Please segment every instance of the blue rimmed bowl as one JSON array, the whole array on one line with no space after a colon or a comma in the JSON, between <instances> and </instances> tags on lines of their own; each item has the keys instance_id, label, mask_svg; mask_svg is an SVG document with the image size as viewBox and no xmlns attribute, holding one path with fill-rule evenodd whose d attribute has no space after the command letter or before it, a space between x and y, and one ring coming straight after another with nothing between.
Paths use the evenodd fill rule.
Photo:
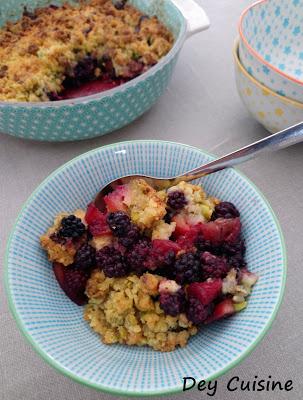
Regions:
<instances>
[{"instance_id":1,"label":"blue rimmed bowl","mask_svg":"<svg viewBox=\"0 0 303 400\"><path fill-rule=\"evenodd\" d=\"M87 205L103 185L125 174L143 174L160 176L175 175L186 171L212 159L210 155L196 148L170 142L152 141L132 141L106 146L86 153L64 165L48 177L34 192L24 206L14 227L7 246L5 269L6 290L11 310L21 331L36 351L54 368L77 381L88 386L117 395L137 396L175 393L182 391L183 377L190 376L200 379L214 380L236 365L252 351L269 329L276 315L283 295L286 273L286 258L283 236L277 220L269 204L259 190L241 173L232 169L203 178L203 184L208 193L223 199L234 202L241 212L244 236L247 244L247 261L250 269L260 277L250 297L247 309L229 319L217 322L204 328L190 340L186 347L170 353L160 353L146 347L132 347L120 345L104 345L83 319L83 309L70 301L59 287L53 275L52 268L39 244L39 237L52 223L54 216L62 210L70 211Z\"/></svg>"},{"instance_id":2,"label":"blue rimmed bowl","mask_svg":"<svg viewBox=\"0 0 303 400\"><path fill-rule=\"evenodd\" d=\"M157 16L172 32L175 38L175 44L169 53L156 65L147 72L136 78L118 87L102 93L76 99L52 102L32 103L0 102L0 132L23 138L45 141L68 141L81 140L103 135L129 124L151 108L164 91L169 82L180 51L186 38L195 33L208 28L209 21L203 9L192 0L129 0L129 3L141 10L144 14ZM9 20L15 19L21 16L25 5L29 10L41 6L49 5L49 0L9 0L0 2L0 27ZM52 4L62 4L66 0L54 0ZM69 0L72 4L76 1Z\"/></svg>"}]
</instances>

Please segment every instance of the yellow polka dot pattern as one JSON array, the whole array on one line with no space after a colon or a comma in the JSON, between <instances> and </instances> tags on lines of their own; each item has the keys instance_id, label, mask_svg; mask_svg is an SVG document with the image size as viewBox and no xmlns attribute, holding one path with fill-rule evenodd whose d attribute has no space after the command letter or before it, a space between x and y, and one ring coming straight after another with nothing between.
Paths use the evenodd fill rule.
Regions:
<instances>
[{"instance_id":1,"label":"yellow polka dot pattern","mask_svg":"<svg viewBox=\"0 0 303 400\"><path fill-rule=\"evenodd\" d=\"M255 119L259 121L269 132L276 132L283 129L300 122L303 120L303 104L279 95L264 86L254 79L244 68L240 63L238 56L238 44L234 50L234 56L236 68L235 69L237 88L240 96L244 104Z\"/></svg>"}]
</instances>

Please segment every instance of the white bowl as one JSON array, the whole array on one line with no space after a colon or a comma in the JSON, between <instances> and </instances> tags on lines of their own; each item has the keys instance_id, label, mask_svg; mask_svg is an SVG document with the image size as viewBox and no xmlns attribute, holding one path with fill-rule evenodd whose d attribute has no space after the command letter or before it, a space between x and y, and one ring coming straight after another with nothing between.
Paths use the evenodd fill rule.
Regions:
<instances>
[{"instance_id":1,"label":"white bowl","mask_svg":"<svg viewBox=\"0 0 303 400\"><path fill-rule=\"evenodd\" d=\"M300 122L303 120L303 104L279 95L259 82L246 71L239 58L239 40L237 40L234 49L234 55L236 82L239 94L243 102L249 111L269 132L274 133Z\"/></svg>"},{"instance_id":2,"label":"white bowl","mask_svg":"<svg viewBox=\"0 0 303 400\"><path fill-rule=\"evenodd\" d=\"M241 62L247 71L260 82L280 95L285 96L303 103L303 53L302 42L303 28L302 24L303 14L303 2L299 0L261 0L251 6L245 10L241 17L239 25L240 41L239 54Z\"/></svg>"}]
</instances>

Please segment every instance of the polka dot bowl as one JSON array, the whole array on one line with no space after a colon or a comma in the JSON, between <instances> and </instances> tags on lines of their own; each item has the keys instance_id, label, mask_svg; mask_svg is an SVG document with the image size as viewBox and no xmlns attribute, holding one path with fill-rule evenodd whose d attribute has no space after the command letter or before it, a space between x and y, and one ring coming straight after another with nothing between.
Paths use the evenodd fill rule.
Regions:
<instances>
[{"instance_id":1,"label":"polka dot bowl","mask_svg":"<svg viewBox=\"0 0 303 400\"><path fill-rule=\"evenodd\" d=\"M129 124L151 108L167 87L185 39L195 33L208 28L209 20L201 7L192 0L129 0L129 3L140 9L144 14L157 16L173 33L175 37L175 44L169 53L160 62L145 73L129 82L111 90L98 94L71 100L66 100L53 102L33 103L0 102L0 132L23 138L45 141L70 141L86 139L106 134ZM0 26L21 16L25 5L30 10L40 6L48 5L50 0L10 0L0 2ZM51 2L60 5L66 0L55 0Z\"/></svg>"},{"instance_id":2,"label":"polka dot bowl","mask_svg":"<svg viewBox=\"0 0 303 400\"><path fill-rule=\"evenodd\" d=\"M261 0L254 4L244 11L240 19L239 25L240 41L239 53L242 64L249 73L261 83L281 95L303 103L303 53L302 49L303 29L303 0Z\"/></svg>"},{"instance_id":3,"label":"polka dot bowl","mask_svg":"<svg viewBox=\"0 0 303 400\"><path fill-rule=\"evenodd\" d=\"M199 334L192 337L186 347L167 353L156 352L150 348L118 345L104 345L83 319L83 308L77 306L67 298L57 283L45 253L39 245L39 238L52 223L54 216L63 210L68 211L85 207L102 187L114 179L127 174L147 174L163 177L182 173L212 160L212 156L196 148L176 143L157 141L132 141L106 146L86 153L64 165L48 177L34 192L23 207L14 227L7 246L5 266L5 285L10 307L20 329L35 350L54 368L78 382L115 395L137 396L166 394L182 392L183 377L190 376L199 379L214 380L237 364L254 349L268 330L275 317L282 299L286 274L286 258L283 236L276 218L268 203L258 189L243 175L232 168L209 176L200 181L208 193L234 203L240 210L247 250L247 261L250 269L260 276L249 299L248 306L244 311L228 319L214 323L200 330Z\"/></svg>"},{"instance_id":4,"label":"polka dot bowl","mask_svg":"<svg viewBox=\"0 0 303 400\"><path fill-rule=\"evenodd\" d=\"M257 119L269 132L274 133L300 122L303 120L303 104L287 98L276 93L260 83L248 73L242 64L239 58L239 40L237 40L234 49L234 56L236 83L239 94L244 104L255 119Z\"/></svg>"}]
</instances>

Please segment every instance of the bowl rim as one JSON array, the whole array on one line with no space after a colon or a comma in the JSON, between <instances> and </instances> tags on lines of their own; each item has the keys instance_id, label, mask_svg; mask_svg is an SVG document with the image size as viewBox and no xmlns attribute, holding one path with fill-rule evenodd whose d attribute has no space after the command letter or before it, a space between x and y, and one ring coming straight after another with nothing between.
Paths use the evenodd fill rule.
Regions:
<instances>
[{"instance_id":1,"label":"bowl rim","mask_svg":"<svg viewBox=\"0 0 303 400\"><path fill-rule=\"evenodd\" d=\"M7 242L4 260L4 286L10 311L14 318L18 327L22 334L27 340L38 355L58 372L85 386L113 395L136 397L140 397L166 395L182 393L182 385L167 389L149 390L142 393L136 391L121 389L113 389L98 383L93 383L86 379L80 377L61 365L39 346L28 332L19 315L16 309L10 289L9 276L9 262L8 262L11 244L17 226L26 208L39 191L48 184L52 178L73 163L85 157L98 152L105 148L113 148L120 145L130 144L131 145L156 143L174 145L187 148L215 158L213 154L193 146L177 142L157 140L130 140L102 146L84 153L75 157L62 165L55 170L41 182L24 203L19 213L13 226ZM234 169L258 194L265 204L273 219L281 242L283 273L279 296L272 313L266 324L255 340L247 348L241 355L224 367L210 376L207 381L215 380L225 374L240 363L254 350L271 328L282 302L284 296L285 290L287 270L287 252L283 233L279 222L271 206L266 198L259 188L243 173L236 168Z\"/></svg>"},{"instance_id":2,"label":"bowl rim","mask_svg":"<svg viewBox=\"0 0 303 400\"><path fill-rule=\"evenodd\" d=\"M241 62L239 56L239 45L240 41L239 37L235 39L235 41L233 51L234 58L236 64L244 75L255 85L269 94L275 97L276 97L282 102L286 104L291 105L297 108L302 109L303 109L303 103L301 103L288 97L280 95L261 83L255 78L251 75L250 75Z\"/></svg>"},{"instance_id":3,"label":"bowl rim","mask_svg":"<svg viewBox=\"0 0 303 400\"><path fill-rule=\"evenodd\" d=\"M238 29L240 37L244 45L251 54L270 69L283 77L291 81L296 84L300 85L301 87L303 84L303 80L299 80L292 76L284 72L274 65L265 60L249 43L244 34L243 29L243 22L248 12L255 7L260 5L268 1L269 0L258 0L258 1L249 6L242 12L238 25Z\"/></svg>"},{"instance_id":4,"label":"bowl rim","mask_svg":"<svg viewBox=\"0 0 303 400\"><path fill-rule=\"evenodd\" d=\"M77 98L54 101L36 102L5 101L0 101L0 108L7 107L20 108L18 107L45 109L43 108L52 109L60 108L63 106L74 106L78 104L86 104L94 101L101 100L108 97L111 97L120 92L124 92L129 88L154 75L161 69L171 62L171 61L178 53L182 48L185 41L188 28L188 23L185 17L180 10L172 0L168 0L179 16L182 22L178 36L169 52L158 62L147 71L131 80L116 87L105 91L87 96L77 97Z\"/></svg>"}]
</instances>

